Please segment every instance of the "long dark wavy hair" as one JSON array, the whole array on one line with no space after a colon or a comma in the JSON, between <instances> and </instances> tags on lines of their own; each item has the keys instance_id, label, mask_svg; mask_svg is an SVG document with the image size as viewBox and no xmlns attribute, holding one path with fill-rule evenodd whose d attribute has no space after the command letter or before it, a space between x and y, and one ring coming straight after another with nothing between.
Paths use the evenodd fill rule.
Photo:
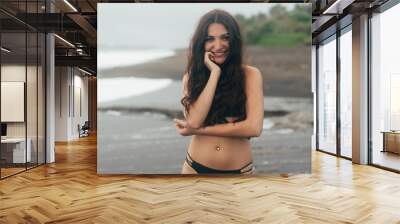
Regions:
<instances>
[{"instance_id":1,"label":"long dark wavy hair","mask_svg":"<svg viewBox=\"0 0 400 224\"><path fill-rule=\"evenodd\" d=\"M227 123L225 117L238 117L235 122L244 120L246 117L246 97L244 89L245 79L242 63L242 40L239 26L235 18L226 11L215 9L202 16L191 40L189 48L188 61L186 71L189 75L187 89L188 87L188 95L182 98L181 102L188 113L190 105L196 101L204 88L210 76L210 71L204 63L204 59L206 38L208 34L208 27L213 23L219 23L223 25L229 33L229 52L223 64L219 65L221 69L221 74L210 110L202 126L209 126L221 123Z\"/></svg>"}]
</instances>

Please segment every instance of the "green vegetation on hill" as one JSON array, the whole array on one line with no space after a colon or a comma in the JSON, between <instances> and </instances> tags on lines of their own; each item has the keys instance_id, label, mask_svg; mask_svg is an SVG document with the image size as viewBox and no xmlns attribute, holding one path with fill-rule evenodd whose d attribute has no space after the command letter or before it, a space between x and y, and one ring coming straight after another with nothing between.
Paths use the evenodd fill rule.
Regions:
<instances>
[{"instance_id":1,"label":"green vegetation on hill","mask_svg":"<svg viewBox=\"0 0 400 224\"><path fill-rule=\"evenodd\" d=\"M235 16L241 27L244 36L245 44L262 46L265 47L293 47L301 45L306 45L311 43L311 9L309 5L303 5L297 4L291 11L279 4L273 7L272 7L269 14L260 14L249 17L246 17L240 14Z\"/></svg>"}]
</instances>

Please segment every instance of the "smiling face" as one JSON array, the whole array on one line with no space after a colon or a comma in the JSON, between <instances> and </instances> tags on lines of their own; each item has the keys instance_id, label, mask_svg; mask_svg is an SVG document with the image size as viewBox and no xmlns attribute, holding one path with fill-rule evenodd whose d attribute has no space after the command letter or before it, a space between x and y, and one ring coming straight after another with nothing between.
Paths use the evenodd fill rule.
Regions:
<instances>
[{"instance_id":1,"label":"smiling face","mask_svg":"<svg viewBox=\"0 0 400 224\"><path fill-rule=\"evenodd\" d=\"M214 53L214 57L211 58L214 62L218 64L222 64L226 59L229 53L229 34L225 26L220 23L213 23L209 25L208 30L208 34L206 38L205 46L205 51L209 51L213 53Z\"/></svg>"}]
</instances>

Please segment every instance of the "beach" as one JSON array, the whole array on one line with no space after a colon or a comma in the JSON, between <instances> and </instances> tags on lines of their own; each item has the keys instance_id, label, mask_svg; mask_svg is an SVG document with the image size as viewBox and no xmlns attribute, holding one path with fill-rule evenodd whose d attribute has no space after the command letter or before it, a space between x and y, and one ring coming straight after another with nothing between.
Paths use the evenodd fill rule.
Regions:
<instances>
[{"instance_id":1,"label":"beach","mask_svg":"<svg viewBox=\"0 0 400 224\"><path fill-rule=\"evenodd\" d=\"M157 174L179 174L185 157L190 138L180 136L176 131L172 119L176 117L182 117L182 108L180 101L182 94L182 86L181 79L183 72L185 60L185 52L181 50L176 50L175 55L156 59L130 66L112 68L99 71L98 89L99 93L98 116L98 173ZM301 59L301 55L308 55L305 46L301 49L283 50L253 48L253 54L246 58L260 64L253 65L268 72L263 72L264 104L264 128L261 137L251 139L256 173L303 173L311 171L311 137L313 130L313 104L310 92L311 73L305 74L310 70L309 65L304 65L309 59L305 58ZM271 52L275 53L273 60L267 57ZM145 90L140 90L145 86L151 86ZM290 60L285 61L285 57L294 58ZM286 66L287 63L293 63L292 66Z\"/></svg>"},{"instance_id":2,"label":"beach","mask_svg":"<svg viewBox=\"0 0 400 224\"><path fill-rule=\"evenodd\" d=\"M311 46L302 46L294 48L273 48L251 47L244 48L244 63L257 67L261 72L263 76L263 88L265 96L300 97L311 97ZM174 80L181 80L184 73L187 60L187 53L185 49L177 49L174 56L151 60L144 63L121 67L105 69L99 71L99 78L131 77L131 76L157 79L166 78Z\"/></svg>"},{"instance_id":3,"label":"beach","mask_svg":"<svg viewBox=\"0 0 400 224\"><path fill-rule=\"evenodd\" d=\"M99 127L102 131L98 135L98 142L102 150L98 157L98 169L99 173L120 174L176 174L180 173L181 169L191 137L182 137L175 130L173 120L159 113L127 113L115 111L102 111L97 114L102 119L99 123ZM258 174L275 173L302 173L311 171L310 160L311 156L310 143L311 129L306 129L274 128L266 128L260 137L251 139L255 167Z\"/></svg>"}]
</instances>

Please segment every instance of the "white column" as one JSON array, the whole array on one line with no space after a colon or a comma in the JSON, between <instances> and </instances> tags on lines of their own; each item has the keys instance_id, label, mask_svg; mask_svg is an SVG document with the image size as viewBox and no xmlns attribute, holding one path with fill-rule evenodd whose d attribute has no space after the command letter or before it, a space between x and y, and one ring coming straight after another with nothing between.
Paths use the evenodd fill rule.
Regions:
<instances>
[{"instance_id":1,"label":"white column","mask_svg":"<svg viewBox=\"0 0 400 224\"><path fill-rule=\"evenodd\" d=\"M55 45L54 34L50 33L46 35L46 80L46 159L45 163L50 163L55 162L55 146L54 142L55 130ZM54 12L54 6L50 1L46 1L46 12Z\"/></svg>"},{"instance_id":2,"label":"white column","mask_svg":"<svg viewBox=\"0 0 400 224\"><path fill-rule=\"evenodd\" d=\"M311 137L311 144L312 150L316 150L316 128L318 124L315 122L317 122L316 117L316 104L317 106L316 97L317 92L316 89L316 46L314 45L312 45L312 59L311 61L312 65L311 72L312 70L311 77L312 75L311 83L311 89L313 96L313 116L314 120L313 124L313 133Z\"/></svg>"},{"instance_id":3,"label":"white column","mask_svg":"<svg viewBox=\"0 0 400 224\"><path fill-rule=\"evenodd\" d=\"M46 34L46 60L47 64L46 71L46 163L51 163L55 161L55 147L54 143L55 127L55 49L54 34Z\"/></svg>"},{"instance_id":4,"label":"white column","mask_svg":"<svg viewBox=\"0 0 400 224\"><path fill-rule=\"evenodd\" d=\"M368 44L367 40L368 30L368 15L361 15L361 16L353 20L352 29L353 32L352 37L352 50L353 54L352 57L352 71L353 75L352 80L352 93L353 97L352 104L352 162L359 164L367 164L368 160L368 86L368 75L367 77L368 65L367 61L368 53Z\"/></svg>"}]
</instances>

